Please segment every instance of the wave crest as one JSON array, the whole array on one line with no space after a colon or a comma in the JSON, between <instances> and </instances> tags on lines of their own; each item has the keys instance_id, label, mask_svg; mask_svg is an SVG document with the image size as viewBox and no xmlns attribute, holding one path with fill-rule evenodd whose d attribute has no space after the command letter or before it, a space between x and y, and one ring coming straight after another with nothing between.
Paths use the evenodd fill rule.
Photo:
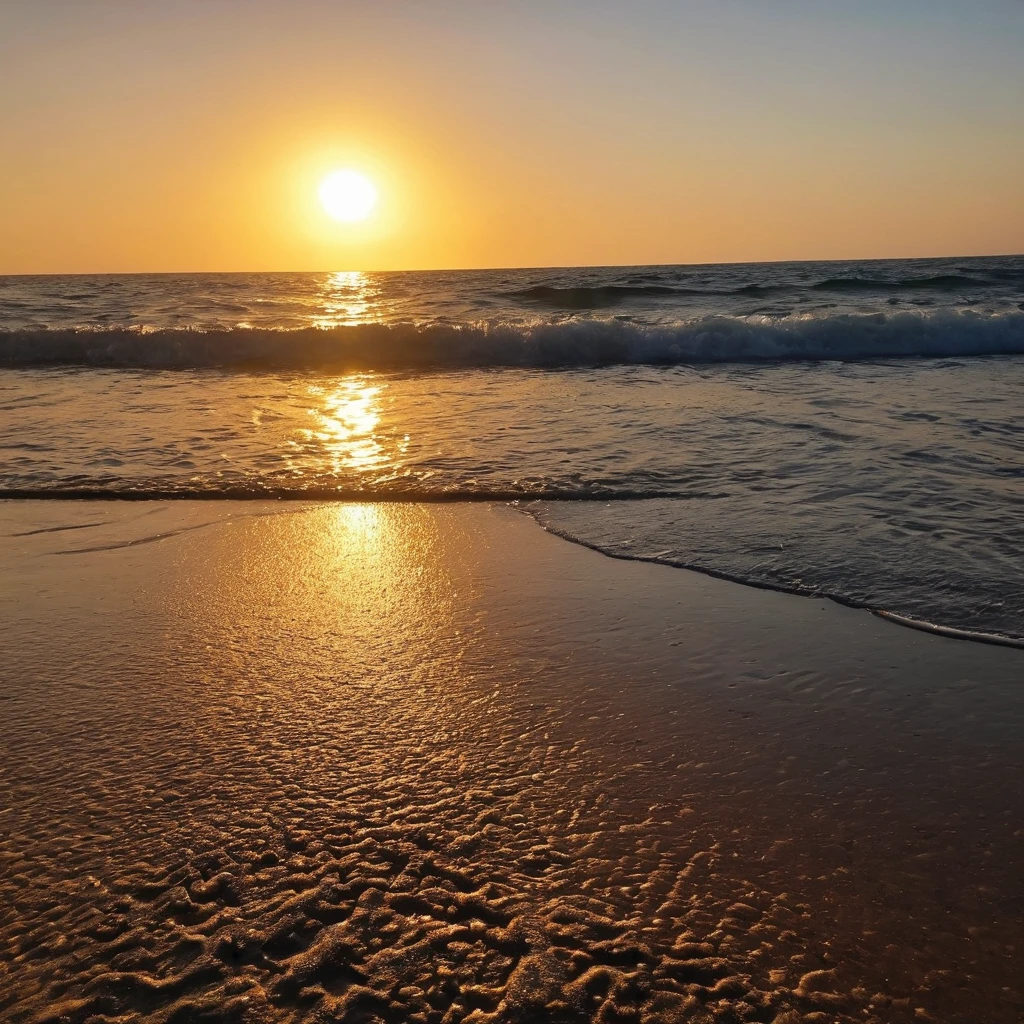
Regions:
<instances>
[{"instance_id":1,"label":"wave crest","mask_svg":"<svg viewBox=\"0 0 1024 1024\"><path fill-rule=\"evenodd\" d=\"M986 286L987 282L978 278L960 274L946 274L920 277L910 277L893 280L887 279L856 277L842 277L826 279L811 286L813 290L834 291L896 291L920 289L924 290L955 291Z\"/></svg>"},{"instance_id":2,"label":"wave crest","mask_svg":"<svg viewBox=\"0 0 1024 1024\"><path fill-rule=\"evenodd\" d=\"M22 367L51 365L159 369L310 370L337 371L509 367L560 368L628 364L665 364L846 360L1024 354L1024 313L985 315L969 312L851 315L777 320L710 317L669 326L647 326L627 322L584 319L532 325L375 324L290 330L244 328L204 331L192 329L141 330L133 328L61 330L46 329L0 332L0 367Z\"/></svg>"},{"instance_id":3,"label":"wave crest","mask_svg":"<svg viewBox=\"0 0 1024 1024\"><path fill-rule=\"evenodd\" d=\"M563 287L548 285L539 285L509 293L511 297L563 309L589 309L615 305L633 298L660 298L668 296L705 294L705 291L655 284L632 284L626 285L577 286Z\"/></svg>"}]
</instances>

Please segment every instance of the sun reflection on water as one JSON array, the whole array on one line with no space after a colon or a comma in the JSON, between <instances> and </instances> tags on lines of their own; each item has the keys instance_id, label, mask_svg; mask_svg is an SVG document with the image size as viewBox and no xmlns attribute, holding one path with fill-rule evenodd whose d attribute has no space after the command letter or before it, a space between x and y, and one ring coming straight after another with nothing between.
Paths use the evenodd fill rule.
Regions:
<instances>
[{"instance_id":1,"label":"sun reflection on water","mask_svg":"<svg viewBox=\"0 0 1024 1024\"><path fill-rule=\"evenodd\" d=\"M354 376L326 386L313 385L309 389L317 404L308 411L317 423L314 428L305 432L308 439L316 443L330 470L337 474L347 471L359 474L381 469L392 462L379 429L381 414L381 395L385 387L364 376Z\"/></svg>"},{"instance_id":2,"label":"sun reflection on water","mask_svg":"<svg viewBox=\"0 0 1024 1024\"><path fill-rule=\"evenodd\" d=\"M314 325L320 328L328 328L373 322L380 319L379 298L381 290L366 274L357 271L331 273L320 287L321 312L311 318Z\"/></svg>"}]
</instances>

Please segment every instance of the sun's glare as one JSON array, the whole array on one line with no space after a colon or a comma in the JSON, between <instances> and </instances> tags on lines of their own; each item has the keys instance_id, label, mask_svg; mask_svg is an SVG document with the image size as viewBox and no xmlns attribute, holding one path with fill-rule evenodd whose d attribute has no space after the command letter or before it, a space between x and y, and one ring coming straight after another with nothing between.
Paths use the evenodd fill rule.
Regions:
<instances>
[{"instance_id":1,"label":"sun's glare","mask_svg":"<svg viewBox=\"0 0 1024 1024\"><path fill-rule=\"evenodd\" d=\"M336 171L327 176L320 184L319 197L324 209L330 217L341 222L353 222L365 220L374 209L378 198L377 190L373 183L364 175L357 171L345 169Z\"/></svg>"}]
</instances>

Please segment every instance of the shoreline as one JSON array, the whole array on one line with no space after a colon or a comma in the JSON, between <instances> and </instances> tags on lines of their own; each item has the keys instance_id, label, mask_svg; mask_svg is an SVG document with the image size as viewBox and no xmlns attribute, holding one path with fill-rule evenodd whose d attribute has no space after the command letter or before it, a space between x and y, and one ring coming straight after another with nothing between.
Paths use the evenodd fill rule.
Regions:
<instances>
[{"instance_id":1,"label":"shoreline","mask_svg":"<svg viewBox=\"0 0 1024 1024\"><path fill-rule=\"evenodd\" d=\"M4 738L0 939L0 1008L14 1020L143 1014L158 1020L217 1011L243 1021L376 1016L384 1020L583 1020L970 1021L1015 1022L1024 1004L1011 953L1024 939L1020 918L1024 771L1019 655L1001 648L956 644L830 603L741 586L656 563L600 557L497 505L252 505L7 502L0 504L0 629L9 658L0 669Z\"/></svg>"},{"instance_id":2,"label":"shoreline","mask_svg":"<svg viewBox=\"0 0 1024 1024\"><path fill-rule=\"evenodd\" d=\"M579 497L576 493L551 493L539 498L512 492L470 491L457 493L377 494L369 496L361 492L327 491L262 493L240 488L206 492L147 490L112 492L97 488L78 488L56 492L43 489L0 489L0 503L27 501L92 502L245 502L319 505L323 504L444 505L505 505L525 514L543 530L560 539L613 559L659 565L703 575L749 588L815 600L828 600L842 607L868 612L898 626L960 641L1024 650L1024 638L999 633L975 631L918 618L835 594L802 590L744 577L738 574L699 564L661 560L657 558L612 551L536 520L527 506L535 502L609 502L672 499L678 495L653 493L643 495L621 494Z\"/></svg>"},{"instance_id":3,"label":"shoreline","mask_svg":"<svg viewBox=\"0 0 1024 1024\"><path fill-rule=\"evenodd\" d=\"M828 593L793 589L763 581L747 579L737 574L694 563L673 562L652 557L612 551L551 526L538 522L542 529L561 539L613 559L659 565L694 573L753 589L816 600L828 600L841 607L868 612L898 626L956 640L1020 649L1024 649L1024 639L996 633L982 633L917 619L863 602ZM522 509L528 516L530 510ZM599 502L605 499L592 499Z\"/></svg>"}]
</instances>

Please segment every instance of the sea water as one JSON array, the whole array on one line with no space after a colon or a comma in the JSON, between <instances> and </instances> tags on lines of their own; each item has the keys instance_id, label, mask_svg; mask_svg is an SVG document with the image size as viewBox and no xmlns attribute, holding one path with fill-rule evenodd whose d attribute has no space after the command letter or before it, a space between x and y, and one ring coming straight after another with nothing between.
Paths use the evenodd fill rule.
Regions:
<instances>
[{"instance_id":1,"label":"sea water","mask_svg":"<svg viewBox=\"0 0 1024 1024\"><path fill-rule=\"evenodd\" d=\"M168 497L435 500L516 500L548 528L612 554L690 566L749 583L823 596L977 634L1024 635L1024 257L963 259L422 273L244 274L0 277L0 497Z\"/></svg>"}]
</instances>

